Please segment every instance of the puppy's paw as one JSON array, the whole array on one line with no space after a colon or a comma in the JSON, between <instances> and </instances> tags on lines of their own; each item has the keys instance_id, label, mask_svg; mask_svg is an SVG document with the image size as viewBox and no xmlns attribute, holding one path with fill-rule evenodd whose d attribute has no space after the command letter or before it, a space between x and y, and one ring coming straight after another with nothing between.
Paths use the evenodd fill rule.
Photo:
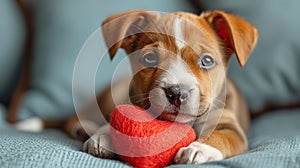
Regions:
<instances>
[{"instance_id":1,"label":"puppy's paw","mask_svg":"<svg viewBox=\"0 0 300 168\"><path fill-rule=\"evenodd\" d=\"M104 134L95 134L84 143L83 147L83 151L90 154L100 158L104 158L109 159L113 158L116 155L110 150L114 149L112 147L112 143L110 135Z\"/></svg>"},{"instance_id":2,"label":"puppy's paw","mask_svg":"<svg viewBox=\"0 0 300 168\"><path fill-rule=\"evenodd\" d=\"M210 161L222 160L223 158L223 156L221 152L217 149L208 145L200 143L201 142L194 142L189 145L189 146L181 148L177 153L174 159L174 162L177 164L199 164Z\"/></svg>"}]
</instances>

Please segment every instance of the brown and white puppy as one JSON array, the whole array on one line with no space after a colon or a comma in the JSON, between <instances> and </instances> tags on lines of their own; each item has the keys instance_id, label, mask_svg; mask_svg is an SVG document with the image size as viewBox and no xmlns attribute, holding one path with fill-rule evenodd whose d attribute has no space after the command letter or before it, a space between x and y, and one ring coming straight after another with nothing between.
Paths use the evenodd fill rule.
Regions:
<instances>
[{"instance_id":1,"label":"brown and white puppy","mask_svg":"<svg viewBox=\"0 0 300 168\"><path fill-rule=\"evenodd\" d=\"M247 150L247 140L245 135L249 122L248 111L242 96L232 82L226 78L226 71L231 54L235 54L241 66L243 67L255 46L257 41L258 35L256 28L241 18L221 11L205 12L199 16L188 13L180 12L163 15L142 10L119 13L104 20L102 29L106 43L109 48L109 53L112 59L119 48L123 48L129 57L134 75L131 81L130 90L131 103L155 112L160 119L192 124L198 136L197 140L186 147L180 149L174 159L174 163L182 163L197 164L209 161L219 160L243 153ZM85 142L83 150L98 157L110 158L115 155L106 148L111 148L111 141L109 133L109 125L104 125L89 139ZM107 117L114 107L109 91L98 98L99 106ZM68 130L72 130L78 118L69 123ZM121 82L113 86L117 88L122 86ZM127 96L119 96L121 102Z\"/></svg>"}]
</instances>

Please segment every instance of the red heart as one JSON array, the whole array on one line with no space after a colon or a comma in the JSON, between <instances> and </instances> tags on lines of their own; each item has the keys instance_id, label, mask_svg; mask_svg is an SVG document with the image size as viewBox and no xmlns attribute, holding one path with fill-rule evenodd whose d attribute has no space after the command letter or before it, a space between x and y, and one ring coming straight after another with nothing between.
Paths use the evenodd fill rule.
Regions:
<instances>
[{"instance_id":1,"label":"red heart","mask_svg":"<svg viewBox=\"0 0 300 168\"><path fill-rule=\"evenodd\" d=\"M190 125L159 120L156 119L143 109L130 105L120 105L115 108L110 118L112 140L117 153L122 160L136 167L144 168L163 167L170 164L177 151L182 147L187 146L196 139L196 134Z\"/></svg>"}]
</instances>

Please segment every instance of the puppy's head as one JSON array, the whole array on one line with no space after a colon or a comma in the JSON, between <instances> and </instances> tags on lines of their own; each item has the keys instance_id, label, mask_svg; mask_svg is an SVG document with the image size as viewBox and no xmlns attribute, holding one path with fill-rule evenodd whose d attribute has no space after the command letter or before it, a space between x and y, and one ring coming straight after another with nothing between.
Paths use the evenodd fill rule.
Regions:
<instances>
[{"instance_id":1,"label":"puppy's head","mask_svg":"<svg viewBox=\"0 0 300 168\"><path fill-rule=\"evenodd\" d=\"M103 22L102 29L105 41L109 49L110 58L113 58L119 48L123 48L128 55L131 63L134 74L131 84L130 93L131 101L135 104L155 112L163 119L186 123L208 112L218 100L218 97L224 88L227 65L232 54L236 55L241 66L244 66L256 43L258 36L257 30L253 26L242 19L233 15L221 11L217 11L210 13L205 13L199 16L188 13L181 12L161 15L157 13L140 10L136 10L114 15L108 18Z\"/></svg>"}]
</instances>

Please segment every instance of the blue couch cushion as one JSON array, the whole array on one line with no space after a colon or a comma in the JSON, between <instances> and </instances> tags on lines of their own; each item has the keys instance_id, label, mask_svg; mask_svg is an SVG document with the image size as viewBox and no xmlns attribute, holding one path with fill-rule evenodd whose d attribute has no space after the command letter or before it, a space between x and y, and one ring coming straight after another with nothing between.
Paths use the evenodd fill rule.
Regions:
<instances>
[{"instance_id":1,"label":"blue couch cushion","mask_svg":"<svg viewBox=\"0 0 300 168\"><path fill-rule=\"evenodd\" d=\"M0 3L0 38L1 36L0 45L0 81L1 79L0 86L0 102L3 101L7 102L12 94L14 87L16 87L16 83L18 76L18 71L23 50L25 37L25 30L23 17L15 1L9 0L1 0Z\"/></svg>"},{"instance_id":2,"label":"blue couch cushion","mask_svg":"<svg viewBox=\"0 0 300 168\"><path fill-rule=\"evenodd\" d=\"M5 107L1 104L0 105L0 128L5 126L6 125L7 125L6 121L7 111Z\"/></svg>"}]
</instances>

